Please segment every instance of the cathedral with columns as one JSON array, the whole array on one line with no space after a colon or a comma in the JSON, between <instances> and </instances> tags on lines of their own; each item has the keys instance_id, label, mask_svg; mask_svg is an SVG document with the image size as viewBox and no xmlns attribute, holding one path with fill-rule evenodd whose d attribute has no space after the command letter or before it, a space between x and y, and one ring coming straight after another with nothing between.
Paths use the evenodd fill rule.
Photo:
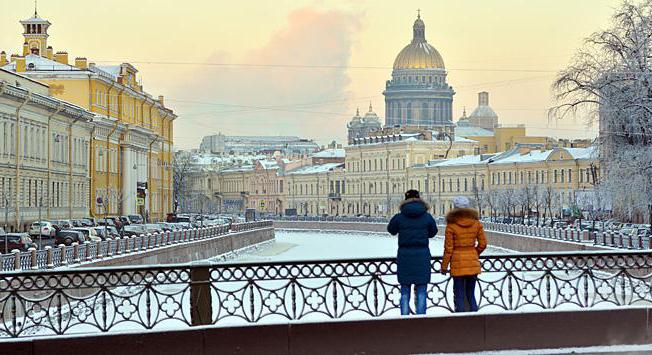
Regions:
<instances>
[{"instance_id":1,"label":"cathedral with columns","mask_svg":"<svg viewBox=\"0 0 652 355\"><path fill-rule=\"evenodd\" d=\"M454 125L452 119L452 104L454 91L447 81L447 75L443 59L437 49L427 42L425 34L425 25L419 14L413 25L413 40L398 53L393 65L392 78L386 82L386 86L383 93L385 97L385 107L386 127L413 127L454 134Z\"/></svg>"}]
</instances>

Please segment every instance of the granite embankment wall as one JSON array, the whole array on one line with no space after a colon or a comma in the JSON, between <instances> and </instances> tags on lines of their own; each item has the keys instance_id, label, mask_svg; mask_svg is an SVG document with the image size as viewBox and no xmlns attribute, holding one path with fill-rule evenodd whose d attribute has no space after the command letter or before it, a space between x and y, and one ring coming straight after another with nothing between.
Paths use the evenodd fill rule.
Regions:
<instances>
[{"instance_id":1,"label":"granite embankment wall","mask_svg":"<svg viewBox=\"0 0 652 355\"><path fill-rule=\"evenodd\" d=\"M210 258L236 250L241 249L268 241L274 239L274 228L268 226L267 228L255 229L236 232L179 244L175 244L160 248L142 251L138 253L116 256L87 263L80 266L82 267L114 266L182 263L191 262Z\"/></svg>"},{"instance_id":2,"label":"granite embankment wall","mask_svg":"<svg viewBox=\"0 0 652 355\"><path fill-rule=\"evenodd\" d=\"M598 246L588 243L573 242L540 237L536 237L504 232L500 232L489 230L485 230L490 245L520 252L544 252L613 250L612 248ZM386 224L382 223L350 222L306 221L274 221L274 228L279 229L324 230L337 231L345 231L386 232ZM443 237L444 233L445 227L440 225L438 235Z\"/></svg>"}]
</instances>

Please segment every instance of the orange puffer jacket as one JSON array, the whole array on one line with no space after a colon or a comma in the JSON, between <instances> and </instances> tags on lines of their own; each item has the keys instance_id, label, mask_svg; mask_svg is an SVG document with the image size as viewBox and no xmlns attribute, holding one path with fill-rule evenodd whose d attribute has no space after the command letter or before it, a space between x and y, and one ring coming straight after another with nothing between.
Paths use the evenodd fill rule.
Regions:
<instances>
[{"instance_id":1,"label":"orange puffer jacket","mask_svg":"<svg viewBox=\"0 0 652 355\"><path fill-rule=\"evenodd\" d=\"M450 211L446 216L447 224L445 234L445 238L444 253L442 263L442 270L447 270L450 263L450 273L452 277L463 276L468 276L480 274L481 270L479 256L486 248L487 242L483 227L479 220L478 212L476 210L467 208L461 208Z\"/></svg>"}]
</instances>

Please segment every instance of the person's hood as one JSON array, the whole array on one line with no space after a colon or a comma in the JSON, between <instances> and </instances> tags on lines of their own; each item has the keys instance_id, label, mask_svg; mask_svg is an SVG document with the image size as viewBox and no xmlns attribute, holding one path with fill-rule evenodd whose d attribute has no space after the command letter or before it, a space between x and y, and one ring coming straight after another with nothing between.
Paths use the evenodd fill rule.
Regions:
<instances>
[{"instance_id":1,"label":"person's hood","mask_svg":"<svg viewBox=\"0 0 652 355\"><path fill-rule=\"evenodd\" d=\"M462 227L468 227L474 224L479 219L479 215L476 209L468 208L456 208L447 213L446 218L447 224L456 224Z\"/></svg>"},{"instance_id":2,"label":"person's hood","mask_svg":"<svg viewBox=\"0 0 652 355\"><path fill-rule=\"evenodd\" d=\"M401 213L410 218L415 218L419 217L427 212L431 208L426 202L419 198L411 198L405 200L401 202L400 209Z\"/></svg>"}]
</instances>

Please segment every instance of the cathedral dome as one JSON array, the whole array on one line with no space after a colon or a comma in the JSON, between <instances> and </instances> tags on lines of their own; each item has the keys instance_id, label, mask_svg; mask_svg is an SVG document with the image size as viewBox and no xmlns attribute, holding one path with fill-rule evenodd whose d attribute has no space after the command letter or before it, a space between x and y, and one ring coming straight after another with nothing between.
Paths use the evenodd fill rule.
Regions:
<instances>
[{"instance_id":1,"label":"cathedral dome","mask_svg":"<svg viewBox=\"0 0 652 355\"><path fill-rule=\"evenodd\" d=\"M394 61L393 69L445 69L443 59L440 54L432 45L428 44L425 38L425 25L419 15L413 26L413 37L412 42L402 49Z\"/></svg>"}]
</instances>

